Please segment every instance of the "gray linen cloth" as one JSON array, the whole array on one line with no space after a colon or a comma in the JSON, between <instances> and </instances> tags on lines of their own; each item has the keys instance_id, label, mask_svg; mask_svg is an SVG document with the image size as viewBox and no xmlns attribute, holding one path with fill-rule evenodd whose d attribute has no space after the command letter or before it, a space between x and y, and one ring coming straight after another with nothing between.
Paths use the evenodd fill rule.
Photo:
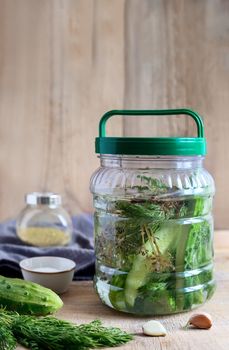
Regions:
<instances>
[{"instance_id":1,"label":"gray linen cloth","mask_svg":"<svg viewBox=\"0 0 229 350\"><path fill-rule=\"evenodd\" d=\"M74 279L92 279L94 272L94 262L95 258L94 253L93 224L93 219L91 214L81 214L72 218L73 226L73 238L72 242L69 246L61 247L51 247L43 248L31 246L24 243L17 237L16 230L15 221L12 220L0 223L0 274L12 277L22 277L19 265L19 262L25 258L29 257L48 256L54 256L65 257L74 260L76 264L76 269Z\"/></svg>"}]
</instances>

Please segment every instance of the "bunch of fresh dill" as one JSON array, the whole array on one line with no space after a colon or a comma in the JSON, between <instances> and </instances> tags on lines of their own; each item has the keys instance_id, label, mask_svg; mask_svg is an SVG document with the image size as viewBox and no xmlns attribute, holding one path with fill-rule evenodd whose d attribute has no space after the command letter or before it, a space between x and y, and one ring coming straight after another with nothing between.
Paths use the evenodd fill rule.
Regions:
<instances>
[{"instance_id":1,"label":"bunch of fresh dill","mask_svg":"<svg viewBox=\"0 0 229 350\"><path fill-rule=\"evenodd\" d=\"M0 310L0 350L14 350L16 347L16 342L32 350L72 350L74 349L83 350L95 348L112 347L121 345L133 339L132 335L123 331L118 328L110 327L104 327L98 319L88 324L76 325L64 320L60 320L54 317L48 316L40 318L28 315L20 315L15 312L7 312L4 310Z\"/></svg>"},{"instance_id":2,"label":"bunch of fresh dill","mask_svg":"<svg viewBox=\"0 0 229 350\"><path fill-rule=\"evenodd\" d=\"M10 328L4 324L0 324L0 349L3 350L14 350L16 347L16 341L14 336Z\"/></svg>"}]
</instances>

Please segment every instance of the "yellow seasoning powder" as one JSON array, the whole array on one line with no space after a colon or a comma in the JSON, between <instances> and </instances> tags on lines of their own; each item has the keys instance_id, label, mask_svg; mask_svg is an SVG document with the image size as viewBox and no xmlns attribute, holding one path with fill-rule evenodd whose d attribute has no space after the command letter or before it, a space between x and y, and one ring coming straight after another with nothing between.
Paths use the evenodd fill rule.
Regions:
<instances>
[{"instance_id":1,"label":"yellow seasoning powder","mask_svg":"<svg viewBox=\"0 0 229 350\"><path fill-rule=\"evenodd\" d=\"M32 245L37 246L43 247L61 245L66 245L70 242L71 236L70 238L70 233L56 228L46 227L29 227L27 228L20 228L18 232L18 236L19 236L21 240Z\"/></svg>"}]
</instances>

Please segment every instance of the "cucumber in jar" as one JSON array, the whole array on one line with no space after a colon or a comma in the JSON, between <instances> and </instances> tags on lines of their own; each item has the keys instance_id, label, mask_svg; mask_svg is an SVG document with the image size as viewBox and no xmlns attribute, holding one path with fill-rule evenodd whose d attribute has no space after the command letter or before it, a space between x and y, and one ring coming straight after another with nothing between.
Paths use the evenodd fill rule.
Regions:
<instances>
[{"instance_id":1,"label":"cucumber in jar","mask_svg":"<svg viewBox=\"0 0 229 350\"><path fill-rule=\"evenodd\" d=\"M148 226L144 229L148 232L148 241L143 245L140 253L136 257L133 263L132 268L128 274L126 280L124 293L127 306L131 308L134 307L135 301L138 294L138 290L146 284L150 279L150 274L152 271L161 272L173 269L172 261L172 256L170 252L172 250L172 246L176 238L173 234L177 231L171 232L170 226L165 224L156 232L157 237L156 238Z\"/></svg>"}]
</instances>

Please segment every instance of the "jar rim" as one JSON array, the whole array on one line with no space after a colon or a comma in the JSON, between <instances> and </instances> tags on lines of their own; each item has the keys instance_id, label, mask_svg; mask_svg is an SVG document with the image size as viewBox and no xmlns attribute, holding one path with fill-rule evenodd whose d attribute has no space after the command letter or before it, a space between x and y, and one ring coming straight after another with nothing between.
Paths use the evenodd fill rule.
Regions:
<instances>
[{"instance_id":1,"label":"jar rim","mask_svg":"<svg viewBox=\"0 0 229 350\"><path fill-rule=\"evenodd\" d=\"M113 160L122 158L123 159L135 161L134 160L140 161L138 160L158 160L162 161L175 160L189 161L196 160L200 160L205 159L205 156L203 155L155 155L137 155L119 154L99 154L97 157L101 159L113 159Z\"/></svg>"}]
</instances>

